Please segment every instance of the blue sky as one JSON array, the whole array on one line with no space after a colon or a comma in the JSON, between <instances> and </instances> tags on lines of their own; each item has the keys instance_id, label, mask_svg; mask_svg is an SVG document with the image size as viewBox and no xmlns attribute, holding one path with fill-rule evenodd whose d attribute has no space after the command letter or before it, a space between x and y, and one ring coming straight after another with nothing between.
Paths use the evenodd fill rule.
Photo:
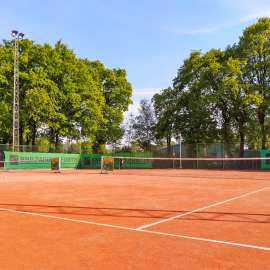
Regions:
<instances>
[{"instance_id":1,"label":"blue sky","mask_svg":"<svg viewBox=\"0 0 270 270\"><path fill-rule=\"evenodd\" d=\"M144 97L150 99L155 92L172 85L172 81L175 77L178 69L182 64L184 59L188 57L191 50L201 50L205 52L213 48L219 48L223 49L228 45L237 42L243 31L247 26L253 24L260 17L270 16L270 5L269 0L146 0L47 0L41 1L35 0L0 0L0 39L11 39L11 30L17 30L25 34L25 37L40 44L48 43L53 46L59 39L75 51L77 57L92 60L99 60L108 68L125 68L128 75L127 79L133 85L133 102L125 116L132 112L136 114L140 98Z\"/></svg>"}]
</instances>

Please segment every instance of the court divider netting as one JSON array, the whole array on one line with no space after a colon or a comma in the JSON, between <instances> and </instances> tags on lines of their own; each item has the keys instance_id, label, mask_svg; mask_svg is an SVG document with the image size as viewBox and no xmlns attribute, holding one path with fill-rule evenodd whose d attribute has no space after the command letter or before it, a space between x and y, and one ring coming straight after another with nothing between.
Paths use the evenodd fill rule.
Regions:
<instances>
[{"instance_id":1,"label":"court divider netting","mask_svg":"<svg viewBox=\"0 0 270 270\"><path fill-rule=\"evenodd\" d=\"M112 171L115 169L119 169L120 165L119 162L121 157L123 161L123 169L147 169L151 170L168 169L205 169L212 170L210 169L223 170L264 170L270 169L270 157L246 158L165 158L143 157L123 157L105 156L101 156L101 173L108 173L108 171Z\"/></svg>"}]
</instances>

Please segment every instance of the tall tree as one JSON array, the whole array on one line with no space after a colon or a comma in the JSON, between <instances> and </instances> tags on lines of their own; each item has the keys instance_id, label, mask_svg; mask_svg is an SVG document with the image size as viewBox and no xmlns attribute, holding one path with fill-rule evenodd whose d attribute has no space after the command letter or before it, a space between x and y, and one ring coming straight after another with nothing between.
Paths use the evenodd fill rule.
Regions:
<instances>
[{"instance_id":1,"label":"tall tree","mask_svg":"<svg viewBox=\"0 0 270 270\"><path fill-rule=\"evenodd\" d=\"M140 101L140 106L138 110L139 111L139 115L135 117L135 122L133 127L134 129L134 137L140 144L141 148L145 151L149 151L151 147L151 143L155 141L154 134L154 129L156 124L156 120L154 114L154 112L152 106L151 101L144 98L143 97Z\"/></svg>"},{"instance_id":2,"label":"tall tree","mask_svg":"<svg viewBox=\"0 0 270 270\"><path fill-rule=\"evenodd\" d=\"M164 89L159 93L154 94L152 99L154 110L155 116L157 121L155 129L155 138L158 140L166 139L167 149L167 153L170 158L171 154L171 141L173 135L178 134L181 129L181 126L175 124L175 112L176 102L179 95L177 90L170 87L166 88L168 89ZM178 129L178 133L177 132Z\"/></svg>"},{"instance_id":3,"label":"tall tree","mask_svg":"<svg viewBox=\"0 0 270 270\"><path fill-rule=\"evenodd\" d=\"M243 89L250 92L250 97L248 100L252 106L256 108L258 126L260 127L259 133L253 137L261 141L261 148L265 150L266 142L269 137L270 107L270 18L260 18L257 23L255 23L245 29L239 43L237 54L238 58L245 60L246 64L242 66L243 70L243 73L241 77L241 81Z\"/></svg>"},{"instance_id":4,"label":"tall tree","mask_svg":"<svg viewBox=\"0 0 270 270\"><path fill-rule=\"evenodd\" d=\"M122 138L123 136L123 131L121 127L124 118L123 116L123 112L127 111L129 104L132 104L131 96L132 94L132 89L131 84L126 80L127 72L123 69L106 69L99 61L95 61L91 62L87 60L85 60L86 65L88 66L89 70L96 82L98 87L101 92L104 105L100 108L105 121L99 124L98 129L94 132L95 138L93 148L94 152L97 152L101 146L107 143L112 143Z\"/></svg>"},{"instance_id":5,"label":"tall tree","mask_svg":"<svg viewBox=\"0 0 270 270\"><path fill-rule=\"evenodd\" d=\"M51 145L58 146L60 141L65 138L72 139L90 139L99 145L103 144L122 136L123 132L120 126L123 119L123 111L127 110L131 100L132 89L130 84L126 79L126 72L122 69L106 69L99 61L89 62L91 61L76 58L74 51L69 49L68 46L58 41L53 49L49 44L40 45L23 38L20 42L19 62L20 78L20 145L24 139L27 144L35 144L38 137L47 137ZM1 127L0 132L0 142L5 143L12 141L12 115L13 93L14 40L10 41L4 40L4 45L0 45L0 107L2 114L0 118Z\"/></svg>"},{"instance_id":6,"label":"tall tree","mask_svg":"<svg viewBox=\"0 0 270 270\"><path fill-rule=\"evenodd\" d=\"M192 51L189 58L185 59L184 63L180 68L176 77L173 81L174 88L178 91L179 96L176 101L175 110L175 127L181 127L181 132L186 143L194 144L195 143L210 142L217 138L217 112L213 103L206 96L205 88L203 87L201 79L201 74L203 70L204 61L200 51Z\"/></svg>"},{"instance_id":7,"label":"tall tree","mask_svg":"<svg viewBox=\"0 0 270 270\"><path fill-rule=\"evenodd\" d=\"M241 153L243 153L245 138L248 132L247 125L249 118L250 111L246 103L249 94L243 90L239 81L239 77L242 74L241 67L246 62L231 58L232 48L227 51L213 49L203 54L200 52L192 52L190 58L185 61L184 65L179 71L178 75L175 79L175 85L180 90L186 87L179 100L179 106L185 107L185 100L189 99L189 107L184 111L190 116L195 115L188 120L192 122L189 124L192 128L190 133L195 133L197 137L196 142L202 139L205 141L213 141L217 138L225 142L231 142L240 139ZM195 132L194 128L201 129Z\"/></svg>"},{"instance_id":8,"label":"tall tree","mask_svg":"<svg viewBox=\"0 0 270 270\"><path fill-rule=\"evenodd\" d=\"M134 138L134 131L133 127L135 123L135 118L133 114L134 113L130 113L127 118L124 125L124 136L125 140L128 144L128 148L131 149L131 144Z\"/></svg>"}]
</instances>

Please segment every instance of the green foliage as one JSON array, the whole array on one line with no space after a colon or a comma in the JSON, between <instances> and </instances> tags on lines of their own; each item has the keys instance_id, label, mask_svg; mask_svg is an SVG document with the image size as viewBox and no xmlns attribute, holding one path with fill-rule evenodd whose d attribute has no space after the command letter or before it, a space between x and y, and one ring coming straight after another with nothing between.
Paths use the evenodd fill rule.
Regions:
<instances>
[{"instance_id":1,"label":"green foliage","mask_svg":"<svg viewBox=\"0 0 270 270\"><path fill-rule=\"evenodd\" d=\"M118 138L122 136L120 125L123 119L123 113L132 102L130 99L132 92L131 84L126 80L126 72L122 69L107 69L98 61L91 62L86 59L78 59L68 46L58 41L53 49L49 44L40 45L26 39L19 41L20 51L19 55L20 97L20 144L25 140L26 144L35 145L39 138L48 139L48 144L57 147L63 139L75 140L86 139L93 141L93 145L98 147L109 142L113 136ZM4 45L0 45L0 107L2 114L0 118L0 143L11 143L12 137L13 76L14 58L14 41L3 40Z\"/></svg>"},{"instance_id":2,"label":"green foliage","mask_svg":"<svg viewBox=\"0 0 270 270\"><path fill-rule=\"evenodd\" d=\"M217 122L216 117L217 113L212 101L207 94L208 91L211 92L208 85L204 79L203 73L207 72L207 68L215 71L217 67L213 65L209 67L208 59L202 55L200 51L192 51L189 58L185 60L183 66L178 70L178 74L174 81L174 88L178 93L178 97L175 102L176 104L174 108L175 114L175 127L177 127L177 132L182 134L186 143L208 142L214 139L212 138L217 136L216 128Z\"/></svg>"},{"instance_id":3,"label":"green foliage","mask_svg":"<svg viewBox=\"0 0 270 270\"><path fill-rule=\"evenodd\" d=\"M123 127L125 133L124 134L125 141L128 143L128 147L130 148L132 140L134 139L134 129L133 129L135 122L135 118L133 114L134 113L130 113L126 120L126 121Z\"/></svg>"},{"instance_id":4,"label":"green foliage","mask_svg":"<svg viewBox=\"0 0 270 270\"><path fill-rule=\"evenodd\" d=\"M128 105L132 103L131 99L132 93L132 88L130 83L126 79L127 75L125 69L112 69L114 70L107 69L98 61L91 62L87 60L84 60L90 72L97 83L98 88L102 95L102 100L103 104L101 107L101 111L105 121L99 125L98 129L94 132L95 138L93 146L94 151L96 152L100 150L99 147L107 143L113 143L118 140L122 138L124 131L120 126L123 121L123 112L128 111Z\"/></svg>"},{"instance_id":5,"label":"green foliage","mask_svg":"<svg viewBox=\"0 0 270 270\"><path fill-rule=\"evenodd\" d=\"M167 145L168 155L171 156L171 140L174 133L177 134L177 129L179 128L176 124L176 117L177 119L176 110L176 102L179 96L179 92L175 89L170 88L164 89L159 93L155 94L152 99L154 110L155 115L157 122L155 128L155 138L158 140L166 139Z\"/></svg>"},{"instance_id":6,"label":"green foliage","mask_svg":"<svg viewBox=\"0 0 270 270\"><path fill-rule=\"evenodd\" d=\"M191 51L190 55L179 69L176 77L173 81L174 88L164 89L161 93L154 95L153 100L157 122L155 137L161 139L167 139L168 146L171 134L177 138L177 133L181 132L185 143L205 143L219 141L229 142L240 141L240 152L243 156L244 142L249 141L260 141L263 150L269 137L270 106L270 18L260 18L258 22L246 28L238 44L227 47L225 51L213 49L203 54L201 51Z\"/></svg>"},{"instance_id":7,"label":"green foliage","mask_svg":"<svg viewBox=\"0 0 270 270\"><path fill-rule=\"evenodd\" d=\"M260 18L258 22L248 27L243 31L243 35L240 39L238 50L238 57L245 60L246 64L242 66L243 75L240 79L244 90L250 94L246 102L253 108L252 113L254 120L251 126L252 127L252 131L248 138L260 140L262 149L265 149L267 139L269 138L269 134L270 110L269 111L270 103L270 44L270 18Z\"/></svg>"},{"instance_id":8,"label":"green foliage","mask_svg":"<svg viewBox=\"0 0 270 270\"><path fill-rule=\"evenodd\" d=\"M134 153L140 153L141 151L140 144L141 143L137 141L133 141L131 145L131 152Z\"/></svg>"},{"instance_id":9,"label":"green foliage","mask_svg":"<svg viewBox=\"0 0 270 270\"><path fill-rule=\"evenodd\" d=\"M151 101L144 98L140 100L139 115L135 117L135 120L133 126L134 131L133 136L133 137L136 141L140 143L140 147L146 152L149 151L152 142L154 142L155 138L154 136L155 134L156 118L155 120L154 112L152 106Z\"/></svg>"}]
</instances>

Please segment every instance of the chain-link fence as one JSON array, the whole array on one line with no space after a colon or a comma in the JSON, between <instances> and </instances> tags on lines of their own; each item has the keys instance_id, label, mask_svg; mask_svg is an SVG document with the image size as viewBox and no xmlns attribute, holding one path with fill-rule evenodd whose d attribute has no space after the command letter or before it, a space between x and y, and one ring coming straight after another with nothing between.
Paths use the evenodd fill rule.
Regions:
<instances>
[{"instance_id":1,"label":"chain-link fence","mask_svg":"<svg viewBox=\"0 0 270 270\"><path fill-rule=\"evenodd\" d=\"M155 160L152 165L157 168L178 168L180 167L190 169L194 168L199 169L239 169L244 168L260 169L260 160L246 161L200 161L188 161L180 159L180 150L181 152L181 158L251 158L260 157L260 149L257 143L253 142L251 143L215 143L207 144L203 143L191 144L176 144L169 147L153 145L139 145L115 147L106 147L102 151L90 149L82 148L73 144L67 146L55 147L32 145L22 145L18 148L20 152L56 153L79 154L124 153L133 153L133 155L137 153L151 153L151 157L168 158L177 158L173 161L161 161ZM0 161L5 161L4 151L13 151L13 145L2 144L0 147Z\"/></svg>"},{"instance_id":2,"label":"chain-link fence","mask_svg":"<svg viewBox=\"0 0 270 270\"><path fill-rule=\"evenodd\" d=\"M230 169L234 170L243 169L243 170L250 169L261 169L261 160L233 160L233 158L253 158L260 157L260 149L250 145L246 143L212 143L210 144L200 143L197 144L179 144L170 146L170 148L163 148L156 152L153 152L153 157L160 157L160 153L164 157L170 157L179 158L179 160L170 161L166 161L166 165L163 161L155 161L156 167L160 167L165 166L168 168L179 168L179 167L187 169ZM181 158L209 158L213 159L215 158L219 158L230 159L228 160L215 161L204 160L206 161L198 160L180 160L180 150L181 148Z\"/></svg>"},{"instance_id":3,"label":"chain-link fence","mask_svg":"<svg viewBox=\"0 0 270 270\"><path fill-rule=\"evenodd\" d=\"M153 160L153 168L179 168L179 167L187 169L230 169L234 170L261 169L261 160L233 160L233 158L253 158L260 157L260 150L259 143L235 143L213 143L205 144L207 143L187 144L176 144L169 147L159 146L151 146L137 149L137 151L150 152L152 153L152 157L157 158L176 158L176 160ZM217 161L219 160L212 161L206 160L205 161L199 160L182 160L182 158L223 158L228 160ZM113 148L111 150L112 153L128 153L128 149L132 150L131 147ZM180 151L181 153L181 159L180 156Z\"/></svg>"}]
</instances>

